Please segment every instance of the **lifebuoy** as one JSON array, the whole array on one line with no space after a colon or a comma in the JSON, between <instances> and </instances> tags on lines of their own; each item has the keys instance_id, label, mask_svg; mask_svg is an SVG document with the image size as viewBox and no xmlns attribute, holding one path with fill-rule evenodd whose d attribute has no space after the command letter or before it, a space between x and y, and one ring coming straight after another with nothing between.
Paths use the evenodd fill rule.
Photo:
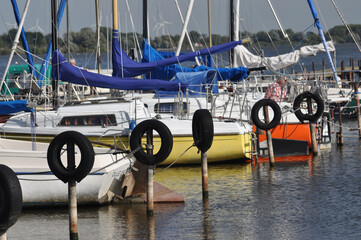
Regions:
<instances>
[{"instance_id":1,"label":"lifebuoy","mask_svg":"<svg viewBox=\"0 0 361 240\"><path fill-rule=\"evenodd\" d=\"M210 113L207 109L199 109L197 110L196 110L193 116L192 123L192 133L194 141L194 142L197 147L201 152L205 152L212 146L214 134L214 128L213 121L212 117Z\"/></svg>"},{"instance_id":2,"label":"lifebuoy","mask_svg":"<svg viewBox=\"0 0 361 240\"><path fill-rule=\"evenodd\" d=\"M268 99L262 99L257 102L256 102L252 108L251 113L251 119L256 127L263 130L267 130L271 129L275 127L280 123L281 117L281 110L279 106L274 100ZM268 124L260 120L259 115L259 111L262 107L266 107L267 106L271 107L274 113L273 115L273 119Z\"/></svg>"},{"instance_id":3,"label":"lifebuoy","mask_svg":"<svg viewBox=\"0 0 361 240\"><path fill-rule=\"evenodd\" d=\"M74 131L66 131L56 136L51 142L49 146L47 154L48 164L50 169L54 174L57 177L65 183L70 180L74 180L79 182L88 175L94 164L94 150L92 145L88 139L82 134L78 132ZM73 144L77 145L80 151L81 157L80 163L78 165L74 170L67 169L64 165L61 160L61 152L64 150L63 147L66 144Z\"/></svg>"},{"instance_id":4,"label":"lifebuoy","mask_svg":"<svg viewBox=\"0 0 361 240\"><path fill-rule=\"evenodd\" d=\"M155 119L150 119L141 122L135 127L131 134L130 139L130 147L132 151L140 147L142 148L134 153L135 158L140 162L147 165L155 165L160 163L164 161L168 157L172 150L173 144L173 138L171 132L167 126L163 123ZM157 132L161 140L161 145L159 151L154 155L149 155L143 147L141 142L142 138L147 131L153 131L153 130Z\"/></svg>"},{"instance_id":5,"label":"lifebuoy","mask_svg":"<svg viewBox=\"0 0 361 240\"><path fill-rule=\"evenodd\" d=\"M297 96L294 101L293 108L295 112L294 112L297 118L303 123L303 121L307 120L310 122L315 123L322 115L324 111L324 102L320 96L316 94L306 91ZM312 114L307 113L303 113L300 108L301 104L305 99L313 99L317 105L317 109L316 113Z\"/></svg>"},{"instance_id":6,"label":"lifebuoy","mask_svg":"<svg viewBox=\"0 0 361 240\"><path fill-rule=\"evenodd\" d=\"M6 166L1 164L0 167L0 236L4 234L11 226L15 224L19 217L21 213L22 205L22 192L20 184L18 179L16 175L13 170Z\"/></svg>"}]
</instances>

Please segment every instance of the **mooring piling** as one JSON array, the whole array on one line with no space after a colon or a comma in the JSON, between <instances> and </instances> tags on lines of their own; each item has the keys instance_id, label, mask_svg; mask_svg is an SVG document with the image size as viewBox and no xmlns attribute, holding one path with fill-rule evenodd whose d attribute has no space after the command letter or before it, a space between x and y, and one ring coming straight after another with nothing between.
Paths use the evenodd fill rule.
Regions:
<instances>
[{"instance_id":1,"label":"mooring piling","mask_svg":"<svg viewBox=\"0 0 361 240\"><path fill-rule=\"evenodd\" d=\"M48 148L47 155L48 164L50 169L54 175L65 183L68 183L68 200L69 222L69 235L71 240L75 240L79 239L78 234L77 205L76 182L82 181L89 173L92 168L93 168L95 155L93 147L89 140L81 133L74 131L67 131L59 134L52 140ZM58 162L60 158L64 148L66 152L67 166L66 166ZM77 145L77 152L80 151L80 161L76 167L75 161L75 145Z\"/></svg>"},{"instance_id":2,"label":"mooring piling","mask_svg":"<svg viewBox=\"0 0 361 240\"><path fill-rule=\"evenodd\" d=\"M207 156L207 152L201 152L202 168L202 193L203 199L204 201L209 198L208 185L208 167Z\"/></svg>"},{"instance_id":3,"label":"mooring piling","mask_svg":"<svg viewBox=\"0 0 361 240\"><path fill-rule=\"evenodd\" d=\"M267 142L268 147L268 151L270 167L274 167L275 165L274 153L273 148L272 138L271 134L271 130L266 130ZM267 124L269 124L269 116L268 107L266 104L263 108L264 112L265 122Z\"/></svg>"},{"instance_id":4,"label":"mooring piling","mask_svg":"<svg viewBox=\"0 0 361 240\"><path fill-rule=\"evenodd\" d=\"M78 239L77 206L76 182L74 179L70 179L68 183L68 199L69 219L69 223L70 239L72 240L76 240ZM75 169L75 156L74 141L71 140L73 139L69 139L67 143L67 156L68 170L70 171L74 171Z\"/></svg>"},{"instance_id":5,"label":"mooring piling","mask_svg":"<svg viewBox=\"0 0 361 240\"><path fill-rule=\"evenodd\" d=\"M338 145L342 146L343 144L343 139L342 118L342 112L341 103L338 103L339 117L339 132L336 133L337 143Z\"/></svg>"},{"instance_id":6,"label":"mooring piling","mask_svg":"<svg viewBox=\"0 0 361 240\"><path fill-rule=\"evenodd\" d=\"M154 166L152 165L147 165L147 215L149 216L153 216L154 214L154 182L153 178L154 172ZM147 148L146 148L148 156L149 155L153 155L153 130L151 129L150 128L147 132Z\"/></svg>"},{"instance_id":7,"label":"mooring piling","mask_svg":"<svg viewBox=\"0 0 361 240\"><path fill-rule=\"evenodd\" d=\"M315 123L314 123L310 121L309 123L310 129L311 140L312 146L312 151L314 156L317 156L318 154L318 146L316 138ZM308 112L310 114L312 114L312 102L311 98L307 98Z\"/></svg>"}]
</instances>

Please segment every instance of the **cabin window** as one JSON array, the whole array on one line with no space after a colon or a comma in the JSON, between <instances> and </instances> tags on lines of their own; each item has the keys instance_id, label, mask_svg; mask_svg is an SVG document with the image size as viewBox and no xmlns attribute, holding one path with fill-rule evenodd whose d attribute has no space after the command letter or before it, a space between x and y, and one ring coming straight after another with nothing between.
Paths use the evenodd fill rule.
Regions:
<instances>
[{"instance_id":1,"label":"cabin window","mask_svg":"<svg viewBox=\"0 0 361 240\"><path fill-rule=\"evenodd\" d=\"M112 115L93 115L75 116L71 116L65 117L61 120L59 125L62 126L112 126L116 126L117 124L115 116L115 115L110 114Z\"/></svg>"},{"instance_id":2,"label":"cabin window","mask_svg":"<svg viewBox=\"0 0 361 240\"><path fill-rule=\"evenodd\" d=\"M155 104L154 108L154 112L157 113L173 113L177 111L179 106L181 106L182 104L183 108L181 111L184 111L182 112L187 113L187 104L186 102L180 103L170 102L172 103L159 103Z\"/></svg>"}]
</instances>

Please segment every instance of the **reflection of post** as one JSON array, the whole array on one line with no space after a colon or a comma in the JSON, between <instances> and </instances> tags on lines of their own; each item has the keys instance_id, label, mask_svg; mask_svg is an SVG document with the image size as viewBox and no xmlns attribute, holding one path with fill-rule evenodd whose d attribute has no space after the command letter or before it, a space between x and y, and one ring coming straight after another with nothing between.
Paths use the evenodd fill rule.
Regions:
<instances>
[{"instance_id":1,"label":"reflection of post","mask_svg":"<svg viewBox=\"0 0 361 240\"><path fill-rule=\"evenodd\" d=\"M341 103L338 103L339 117L339 127L340 125L339 132L337 134L337 144L342 146L343 144L343 140L342 125L342 115L341 111L342 111L341 107Z\"/></svg>"},{"instance_id":2,"label":"reflection of post","mask_svg":"<svg viewBox=\"0 0 361 240\"><path fill-rule=\"evenodd\" d=\"M154 166L152 165L148 165L147 168L148 168L147 175L147 215L149 216L153 216L154 204L154 200L153 195L154 197L153 190L153 182ZM152 130L148 130L147 133L147 154L149 155L153 155L153 134Z\"/></svg>"},{"instance_id":3,"label":"reflection of post","mask_svg":"<svg viewBox=\"0 0 361 240\"><path fill-rule=\"evenodd\" d=\"M203 238L206 239L210 239L210 226L209 219L209 202L207 198L205 201L204 199L203 210L204 210L203 215Z\"/></svg>"},{"instance_id":4,"label":"reflection of post","mask_svg":"<svg viewBox=\"0 0 361 240\"><path fill-rule=\"evenodd\" d=\"M268 147L268 151L270 167L274 167L275 165L274 154L273 150L273 146L271 132L270 130L266 130L267 142ZM269 116L268 107L266 104L263 108L264 112L265 122L267 125L269 122Z\"/></svg>"},{"instance_id":5,"label":"reflection of post","mask_svg":"<svg viewBox=\"0 0 361 240\"><path fill-rule=\"evenodd\" d=\"M74 179L70 179L68 183L68 191L69 213L69 222L70 238L71 240L76 239L78 239L78 235L77 216L77 205L76 186L76 182ZM74 171L75 169L75 159L74 142L70 139L69 138L67 145L67 152L68 170L70 171Z\"/></svg>"},{"instance_id":6,"label":"reflection of post","mask_svg":"<svg viewBox=\"0 0 361 240\"><path fill-rule=\"evenodd\" d=\"M203 200L207 200L209 195L208 194L208 173L207 156L207 152L203 152L201 153L202 165L202 186Z\"/></svg>"},{"instance_id":7,"label":"reflection of post","mask_svg":"<svg viewBox=\"0 0 361 240\"><path fill-rule=\"evenodd\" d=\"M149 228L148 231L149 235L148 239L156 239L155 230L155 221L154 216L149 216L148 219L148 224Z\"/></svg>"},{"instance_id":8,"label":"reflection of post","mask_svg":"<svg viewBox=\"0 0 361 240\"><path fill-rule=\"evenodd\" d=\"M318 155L318 148L316 138L315 128L315 124L311 122L309 122L310 130L311 139L313 155L316 156ZM308 112L310 114L312 114L312 103L311 98L307 98Z\"/></svg>"}]
</instances>

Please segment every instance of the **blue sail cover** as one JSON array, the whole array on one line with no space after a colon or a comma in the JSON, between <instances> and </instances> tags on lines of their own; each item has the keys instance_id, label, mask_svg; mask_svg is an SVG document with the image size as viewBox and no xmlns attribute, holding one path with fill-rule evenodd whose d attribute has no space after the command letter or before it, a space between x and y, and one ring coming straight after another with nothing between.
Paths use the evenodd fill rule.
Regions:
<instances>
[{"instance_id":1,"label":"blue sail cover","mask_svg":"<svg viewBox=\"0 0 361 240\"><path fill-rule=\"evenodd\" d=\"M153 78L168 80L175 76L179 72L195 72L211 70L216 70L219 79L226 80L237 81L245 79L248 75L248 68L243 67L231 68L216 68L208 67L203 65L192 68L187 68L179 65L173 64L168 66L159 67L152 71L150 73L147 77L151 76ZM158 62L164 59L160 54L145 41L143 43L143 61L152 62Z\"/></svg>"},{"instance_id":2,"label":"blue sail cover","mask_svg":"<svg viewBox=\"0 0 361 240\"><path fill-rule=\"evenodd\" d=\"M86 70L73 66L67 62L63 55L58 51L54 51L52 55L52 75L54 79L60 80L82 85L98 87L114 89L125 90L156 90L177 91L182 90L183 92L186 88L186 84L181 84L173 82L169 82L161 80L153 79L138 79L128 78L112 77L94 73L89 72Z\"/></svg>"},{"instance_id":3,"label":"blue sail cover","mask_svg":"<svg viewBox=\"0 0 361 240\"><path fill-rule=\"evenodd\" d=\"M188 85L189 95L199 96L200 95L205 95L207 87L211 88L211 93L219 93L218 88L217 70L208 70L200 72L180 72L176 73L174 78L169 81L171 82L182 83ZM174 92L156 91L156 97L162 97L172 95L177 95L179 92Z\"/></svg>"},{"instance_id":4,"label":"blue sail cover","mask_svg":"<svg viewBox=\"0 0 361 240\"><path fill-rule=\"evenodd\" d=\"M5 115L13 113L15 113L23 111L29 112L30 111L34 111L34 110L28 107L27 104L27 100L15 100L13 101L4 101L0 102L0 115Z\"/></svg>"},{"instance_id":5,"label":"blue sail cover","mask_svg":"<svg viewBox=\"0 0 361 240\"><path fill-rule=\"evenodd\" d=\"M154 62L147 62L139 63L132 60L120 47L118 37L118 30L113 30L112 55L113 72L112 76L123 77L132 77L140 75L145 74L157 68L174 64L193 59L198 56L213 54L222 52L227 51L233 48L238 45L242 45L242 41L235 41L200 50L193 52L188 53L178 56L176 56Z\"/></svg>"}]
</instances>

